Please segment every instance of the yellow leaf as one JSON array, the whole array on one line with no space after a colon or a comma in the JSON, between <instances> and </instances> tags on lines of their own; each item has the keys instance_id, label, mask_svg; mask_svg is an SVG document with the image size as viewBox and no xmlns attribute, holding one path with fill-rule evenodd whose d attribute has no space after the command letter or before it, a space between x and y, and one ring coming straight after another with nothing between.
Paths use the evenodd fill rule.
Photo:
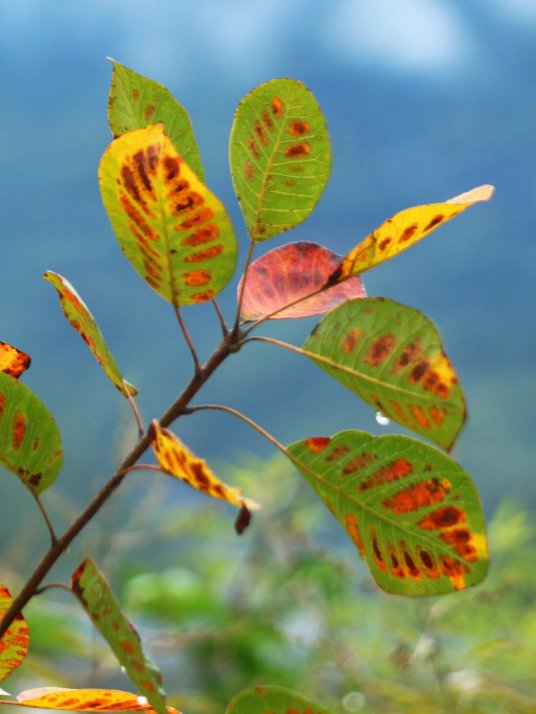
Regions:
<instances>
[{"instance_id":1,"label":"yellow leaf","mask_svg":"<svg viewBox=\"0 0 536 714\"><path fill-rule=\"evenodd\" d=\"M259 504L242 496L240 490L229 486L220 481L217 476L213 473L204 460L197 457L183 444L177 436L167 429L160 427L157 421L153 420L152 425L154 436L151 444L156 457L162 469L166 472L187 483L194 488L212 497L224 500L231 504L241 508L245 506L248 510L256 510L260 508Z\"/></svg>"},{"instance_id":2,"label":"yellow leaf","mask_svg":"<svg viewBox=\"0 0 536 714\"><path fill-rule=\"evenodd\" d=\"M354 275L359 274L377 265L390 259L419 241L443 223L457 215L476 202L489 200L493 193L493 186L483 185L441 203L430 204L409 208L396 214L382 224L347 254L329 280L328 284L336 284Z\"/></svg>"}]
</instances>

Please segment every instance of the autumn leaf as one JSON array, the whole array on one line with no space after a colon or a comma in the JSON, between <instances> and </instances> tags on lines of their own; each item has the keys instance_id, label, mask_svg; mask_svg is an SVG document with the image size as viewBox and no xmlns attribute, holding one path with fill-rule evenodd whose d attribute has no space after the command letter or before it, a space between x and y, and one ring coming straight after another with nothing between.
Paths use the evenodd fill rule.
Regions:
<instances>
[{"instance_id":1,"label":"autumn leaf","mask_svg":"<svg viewBox=\"0 0 536 714\"><path fill-rule=\"evenodd\" d=\"M111 130L115 138L128 132L162 122L165 128L166 133L178 152L200 180L204 180L203 168L191 121L185 109L164 86L153 80L139 74L111 59L113 70L108 106L108 118Z\"/></svg>"},{"instance_id":2,"label":"autumn leaf","mask_svg":"<svg viewBox=\"0 0 536 714\"><path fill-rule=\"evenodd\" d=\"M179 438L168 429L160 427L157 421L153 419L152 424L153 437L151 444L160 467L166 472L187 483L192 487L214 498L220 499L240 508L246 507L248 511L257 510L261 507L254 501L243 497L239 489L226 485L213 473L204 460L197 457L181 442Z\"/></svg>"},{"instance_id":3,"label":"autumn leaf","mask_svg":"<svg viewBox=\"0 0 536 714\"><path fill-rule=\"evenodd\" d=\"M156 710L149 706L146 697L118 690L102 689L74 689L54 687L42 687L24 691L19 694L16 700L0 700L0 704L63 711L98 712L137 711L153 714ZM166 707L167 714L181 714L177 710L171 707Z\"/></svg>"},{"instance_id":4,"label":"autumn leaf","mask_svg":"<svg viewBox=\"0 0 536 714\"><path fill-rule=\"evenodd\" d=\"M342 283L326 289L325 284L341 260L341 256L316 243L306 242L295 242L273 249L252 263L249 267L241 305L241 317L245 320L251 321L269 317L273 319L299 318L326 313L348 299L364 297L367 293L361 280L358 275ZM237 290L237 295L241 294L243 276Z\"/></svg>"},{"instance_id":5,"label":"autumn leaf","mask_svg":"<svg viewBox=\"0 0 536 714\"><path fill-rule=\"evenodd\" d=\"M4 679L24 661L29 647L29 630L23 615L19 613L13 622L0 639L0 682ZM11 596L7 588L0 584L0 622L11 605L13 601Z\"/></svg>"},{"instance_id":6,"label":"autumn leaf","mask_svg":"<svg viewBox=\"0 0 536 714\"><path fill-rule=\"evenodd\" d=\"M15 347L7 343L0 341L0 372L5 372L13 377L17 378L26 370L30 367L31 359L29 355Z\"/></svg>"},{"instance_id":7,"label":"autumn leaf","mask_svg":"<svg viewBox=\"0 0 536 714\"><path fill-rule=\"evenodd\" d=\"M291 79L275 79L258 86L241 101L236 112L230 139L230 163L233 182L251 239L256 242L265 240L292 228L308 217L323 191L329 177L331 162L331 152L325 119L313 95L302 83Z\"/></svg>"},{"instance_id":8,"label":"autumn leaf","mask_svg":"<svg viewBox=\"0 0 536 714\"><path fill-rule=\"evenodd\" d=\"M143 652L139 635L136 630L119 607L107 583L91 559L85 559L74 572L71 579L71 588L88 614L97 629L104 638L134 684L158 714L166 714L165 695L162 686L162 678L159 670Z\"/></svg>"},{"instance_id":9,"label":"autumn leaf","mask_svg":"<svg viewBox=\"0 0 536 714\"><path fill-rule=\"evenodd\" d=\"M465 420L466 413L464 397L458 378L443 349L440 336L432 322L417 310L384 298L365 298L344 303L323 318L305 342L304 351L318 366L389 418L424 436L445 448L450 449Z\"/></svg>"},{"instance_id":10,"label":"autumn leaf","mask_svg":"<svg viewBox=\"0 0 536 714\"><path fill-rule=\"evenodd\" d=\"M256 686L243 691L233 698L226 709L224 714L329 714L328 710L309 700L297 693L279 686Z\"/></svg>"},{"instance_id":11,"label":"autumn leaf","mask_svg":"<svg viewBox=\"0 0 536 714\"><path fill-rule=\"evenodd\" d=\"M413 245L425 237L443 223L459 214L476 203L489 200L493 193L493 186L483 185L453 198L443 203L428 204L407 209L398 213L383 223L345 256L341 263L328 282L330 286L369 269L390 259Z\"/></svg>"},{"instance_id":12,"label":"autumn leaf","mask_svg":"<svg viewBox=\"0 0 536 714\"><path fill-rule=\"evenodd\" d=\"M88 307L70 283L60 275L52 271L46 271L43 277L57 289L61 306L66 317L75 330L80 334L106 375L125 397L128 391L129 395L137 395L137 390L132 385L125 381Z\"/></svg>"},{"instance_id":13,"label":"autumn leaf","mask_svg":"<svg viewBox=\"0 0 536 714\"><path fill-rule=\"evenodd\" d=\"M296 442L288 447L288 453L300 472L343 526L365 560L379 586L390 593L412 596L423 595L436 595L472 586L481 581L487 573L488 559L483 513L477 492L470 478L458 464L435 448L407 437L391 435L375 437L365 432L348 430L329 437L313 437Z\"/></svg>"},{"instance_id":14,"label":"autumn leaf","mask_svg":"<svg viewBox=\"0 0 536 714\"><path fill-rule=\"evenodd\" d=\"M177 307L210 300L223 289L234 273L237 253L237 244L230 220L222 204L210 190L201 182L179 154L165 133L162 125L158 124L124 134L112 142L104 154L99 167L99 179L103 202L112 226L122 250L135 269L159 295Z\"/></svg>"},{"instance_id":15,"label":"autumn leaf","mask_svg":"<svg viewBox=\"0 0 536 714\"><path fill-rule=\"evenodd\" d=\"M38 495L52 484L60 471L63 459L60 434L53 417L45 406L29 388L9 375L0 372L0 464L17 475L33 494Z\"/></svg>"}]
</instances>

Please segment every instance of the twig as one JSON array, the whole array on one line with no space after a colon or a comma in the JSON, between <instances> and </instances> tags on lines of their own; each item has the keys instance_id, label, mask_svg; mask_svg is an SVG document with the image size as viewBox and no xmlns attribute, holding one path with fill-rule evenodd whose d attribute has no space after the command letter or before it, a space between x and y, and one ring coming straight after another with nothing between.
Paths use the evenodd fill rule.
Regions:
<instances>
[{"instance_id":1,"label":"twig","mask_svg":"<svg viewBox=\"0 0 536 714\"><path fill-rule=\"evenodd\" d=\"M226 323L225 318L215 297L211 301L214 307L219 319L222 331L223 337L225 337L229 333L229 329Z\"/></svg>"},{"instance_id":2,"label":"twig","mask_svg":"<svg viewBox=\"0 0 536 714\"><path fill-rule=\"evenodd\" d=\"M186 342L189 348L193 358L194 364L195 373L197 374L200 372L201 368L198 356L183 319L180 310L180 308L177 304L174 308L177 319Z\"/></svg>"},{"instance_id":3,"label":"twig","mask_svg":"<svg viewBox=\"0 0 536 714\"><path fill-rule=\"evenodd\" d=\"M142 436L145 430L142 422L140 413L133 397L128 388L128 383L123 379L124 394L125 394L134 414L138 428L138 439Z\"/></svg>"},{"instance_id":4,"label":"twig","mask_svg":"<svg viewBox=\"0 0 536 714\"><path fill-rule=\"evenodd\" d=\"M38 506L43 517L50 535L51 545L54 546L57 542L57 537L56 535L50 519L46 510L38 494L31 492Z\"/></svg>"}]
</instances>

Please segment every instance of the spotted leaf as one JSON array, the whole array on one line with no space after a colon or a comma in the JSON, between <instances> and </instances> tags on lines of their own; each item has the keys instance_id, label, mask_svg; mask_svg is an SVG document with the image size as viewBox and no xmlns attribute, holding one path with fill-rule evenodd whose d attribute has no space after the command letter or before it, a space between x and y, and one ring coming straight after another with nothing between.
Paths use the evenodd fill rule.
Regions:
<instances>
[{"instance_id":1,"label":"spotted leaf","mask_svg":"<svg viewBox=\"0 0 536 714\"><path fill-rule=\"evenodd\" d=\"M72 689L56 687L42 687L24 691L19 694L16 700L0 700L0 704L63 711L98 712L137 711L149 714L159 710L154 709L147 703L147 698L128 692L118 690L100 689ZM167 714L181 714L177 710L171 707L167 707Z\"/></svg>"},{"instance_id":2,"label":"spotted leaf","mask_svg":"<svg viewBox=\"0 0 536 714\"><path fill-rule=\"evenodd\" d=\"M304 344L305 352L315 363L348 388L388 417L449 450L465 420L465 402L458 378L443 350L439 334L430 320L417 310L383 298L365 298L344 303L322 319Z\"/></svg>"},{"instance_id":3,"label":"spotted leaf","mask_svg":"<svg viewBox=\"0 0 536 714\"><path fill-rule=\"evenodd\" d=\"M46 271L43 277L57 289L61 306L66 317L75 330L80 334L106 375L125 397L128 391L132 395L137 395L137 389L124 380L115 360L110 352L100 331L88 307L70 283L60 275L52 271Z\"/></svg>"},{"instance_id":4,"label":"spotted leaf","mask_svg":"<svg viewBox=\"0 0 536 714\"><path fill-rule=\"evenodd\" d=\"M342 431L332 437L315 437L296 442L288 447L289 455L301 473L345 529L367 563L377 584L390 593L406 595L435 595L471 586L481 581L487 573L488 559L483 513L477 492L469 476L457 463L435 448L407 437L391 435L375 437L363 431Z\"/></svg>"},{"instance_id":5,"label":"spotted leaf","mask_svg":"<svg viewBox=\"0 0 536 714\"><path fill-rule=\"evenodd\" d=\"M262 241L292 228L307 218L316 204L328 180L331 161L331 151L325 120L315 98L302 83L289 79L275 79L259 86L244 98L238 106L231 133L230 148L230 160L232 179L246 223L247 229L253 241Z\"/></svg>"},{"instance_id":6,"label":"spotted leaf","mask_svg":"<svg viewBox=\"0 0 536 714\"><path fill-rule=\"evenodd\" d=\"M359 274L395 256L415 244L443 223L457 215L475 203L490 200L494 189L489 185L483 185L453 198L443 203L428 204L403 210L382 224L347 254L329 280L329 284L334 284L354 275Z\"/></svg>"},{"instance_id":7,"label":"spotted leaf","mask_svg":"<svg viewBox=\"0 0 536 714\"><path fill-rule=\"evenodd\" d=\"M297 693L279 686L256 686L243 691L233 698L226 709L225 714L329 714L327 710Z\"/></svg>"},{"instance_id":8,"label":"spotted leaf","mask_svg":"<svg viewBox=\"0 0 536 714\"><path fill-rule=\"evenodd\" d=\"M221 499L240 508L245 506L248 511L259 509L259 504L242 496L240 490L229 486L220 481L217 476L213 473L204 460L197 457L183 444L177 436L167 429L160 427L157 421L153 419L152 426L153 437L151 444L156 457L159 464L164 471L187 483L192 487L214 498Z\"/></svg>"},{"instance_id":9,"label":"spotted leaf","mask_svg":"<svg viewBox=\"0 0 536 714\"><path fill-rule=\"evenodd\" d=\"M19 614L7 630L0 640L0 681L4 679L24 661L29 647L29 632L27 624L22 614ZM12 598L7 588L0 584L0 621L12 603Z\"/></svg>"},{"instance_id":10,"label":"spotted leaf","mask_svg":"<svg viewBox=\"0 0 536 714\"><path fill-rule=\"evenodd\" d=\"M51 485L60 471L63 459L60 434L54 419L46 407L28 387L7 374L0 373L0 464L17 475L33 494L38 495Z\"/></svg>"},{"instance_id":11,"label":"spotted leaf","mask_svg":"<svg viewBox=\"0 0 536 714\"><path fill-rule=\"evenodd\" d=\"M177 307L207 301L223 289L234 273L237 251L236 239L228 216L222 204L198 178L180 156L164 132L162 125L158 124L124 134L115 140L105 152L99 167L99 178L103 202L122 250L135 269L158 294Z\"/></svg>"},{"instance_id":12,"label":"spotted leaf","mask_svg":"<svg viewBox=\"0 0 536 714\"><path fill-rule=\"evenodd\" d=\"M136 630L119 607L107 583L92 560L86 558L74 572L71 579L71 588L95 625L110 647L141 695L146 697L152 708L160 714L166 714L165 695L162 686L162 678L158 669L143 652L139 635Z\"/></svg>"},{"instance_id":13,"label":"spotted leaf","mask_svg":"<svg viewBox=\"0 0 536 714\"><path fill-rule=\"evenodd\" d=\"M328 312L346 300L365 296L365 289L359 275L326 289L324 284L340 262L340 256L320 245L308 242L295 242L274 249L252 263L248 270L241 308L241 317L246 320L256 320L270 316L270 319L298 318L311 316ZM242 278L238 287L238 296L241 292Z\"/></svg>"},{"instance_id":14,"label":"spotted leaf","mask_svg":"<svg viewBox=\"0 0 536 714\"><path fill-rule=\"evenodd\" d=\"M0 341L0 372L5 372L13 377L18 378L24 371L28 369L31 363L31 359L29 355L15 347L7 343Z\"/></svg>"},{"instance_id":15,"label":"spotted leaf","mask_svg":"<svg viewBox=\"0 0 536 714\"><path fill-rule=\"evenodd\" d=\"M166 88L160 84L131 70L111 59L113 67L112 79L108 104L108 118L112 134L117 137L127 132L145 127L159 122L163 123L167 135L185 161L200 179L205 179L200 156L190 119L187 112Z\"/></svg>"}]
</instances>

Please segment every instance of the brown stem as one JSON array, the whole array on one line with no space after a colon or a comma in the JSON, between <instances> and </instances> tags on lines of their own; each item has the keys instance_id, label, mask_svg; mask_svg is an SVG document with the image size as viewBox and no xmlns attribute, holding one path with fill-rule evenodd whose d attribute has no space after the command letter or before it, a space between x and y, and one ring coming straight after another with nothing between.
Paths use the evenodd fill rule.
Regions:
<instances>
[{"instance_id":1,"label":"brown stem","mask_svg":"<svg viewBox=\"0 0 536 714\"><path fill-rule=\"evenodd\" d=\"M200 372L201 368L199 360L196 351L185 324L181 314L179 306L175 306L174 308L177 319L186 342L192 355L195 370L196 374Z\"/></svg>"},{"instance_id":2,"label":"brown stem","mask_svg":"<svg viewBox=\"0 0 536 714\"><path fill-rule=\"evenodd\" d=\"M128 385L123 378L124 393L130 405L137 423L138 429L138 436L140 439L144 432L144 428L141 417L140 413L133 397L128 388Z\"/></svg>"},{"instance_id":3,"label":"brown stem","mask_svg":"<svg viewBox=\"0 0 536 714\"><path fill-rule=\"evenodd\" d=\"M242 280L240 291L238 298L237 305L237 309L234 327L234 330L237 332L240 321L240 315L241 309L245 288L247 278L247 274L253 257L254 245L253 241L250 241L243 275Z\"/></svg>"},{"instance_id":4,"label":"brown stem","mask_svg":"<svg viewBox=\"0 0 536 714\"><path fill-rule=\"evenodd\" d=\"M54 546L57 541L57 537L56 535L49 516L38 494L31 492L38 506L43 517L50 535L51 545Z\"/></svg>"},{"instance_id":5,"label":"brown stem","mask_svg":"<svg viewBox=\"0 0 536 714\"><path fill-rule=\"evenodd\" d=\"M224 338L228 333L229 329L226 323L225 318L215 297L211 301L214 307L221 325L222 333Z\"/></svg>"},{"instance_id":6,"label":"brown stem","mask_svg":"<svg viewBox=\"0 0 536 714\"><path fill-rule=\"evenodd\" d=\"M50 547L0 621L0 639L17 616L36 592L41 583L58 559L74 539L91 520L119 486L128 472L150 445L150 438L147 431L137 442L115 472L62 536ZM220 344L214 353L192 378L183 391L158 421L162 427L167 427L186 410L189 403L208 379L227 357L239 348L241 335L232 331Z\"/></svg>"}]
</instances>

